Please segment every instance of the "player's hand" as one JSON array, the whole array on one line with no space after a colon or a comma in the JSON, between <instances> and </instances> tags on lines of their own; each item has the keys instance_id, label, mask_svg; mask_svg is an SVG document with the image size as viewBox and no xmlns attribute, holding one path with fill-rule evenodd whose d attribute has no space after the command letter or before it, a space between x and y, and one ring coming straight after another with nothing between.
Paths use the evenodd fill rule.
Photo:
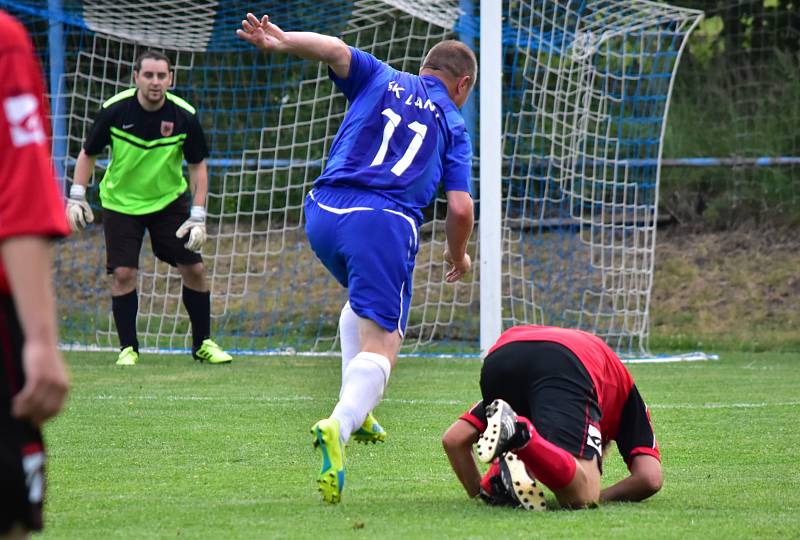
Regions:
<instances>
[{"instance_id":1,"label":"player's hand","mask_svg":"<svg viewBox=\"0 0 800 540\"><path fill-rule=\"evenodd\" d=\"M451 267L445 277L445 281L448 283L452 283L461 279L471 268L471 258L466 252L460 261L454 261L448 249L446 249L444 253L444 259Z\"/></svg>"},{"instance_id":2,"label":"player's hand","mask_svg":"<svg viewBox=\"0 0 800 540\"><path fill-rule=\"evenodd\" d=\"M192 206L191 211L190 218L185 221L176 231L176 237L181 238L188 236L188 241L184 244L187 249L197 252L201 251L206 238L205 219L205 209L201 206Z\"/></svg>"},{"instance_id":3,"label":"player's hand","mask_svg":"<svg viewBox=\"0 0 800 540\"><path fill-rule=\"evenodd\" d=\"M60 411L65 401L68 389L68 379L62 359L55 345L49 345L34 343L26 343L23 348L23 366L25 374L25 385L13 399L12 407L13 415L18 418L27 420L38 426L54 416Z\"/></svg>"},{"instance_id":4,"label":"player's hand","mask_svg":"<svg viewBox=\"0 0 800 540\"><path fill-rule=\"evenodd\" d=\"M242 39L250 43L258 48L269 52L282 50L285 40L285 33L277 26L269 22L269 16L264 14L260 20L253 13L248 13L246 20L242 20L242 28L236 31L237 35Z\"/></svg>"},{"instance_id":5,"label":"player's hand","mask_svg":"<svg viewBox=\"0 0 800 540\"><path fill-rule=\"evenodd\" d=\"M86 224L94 222L94 215L85 197L85 187L78 184L73 184L70 189L70 194L67 203L66 213L68 221L72 231L76 232L86 227Z\"/></svg>"}]
</instances>

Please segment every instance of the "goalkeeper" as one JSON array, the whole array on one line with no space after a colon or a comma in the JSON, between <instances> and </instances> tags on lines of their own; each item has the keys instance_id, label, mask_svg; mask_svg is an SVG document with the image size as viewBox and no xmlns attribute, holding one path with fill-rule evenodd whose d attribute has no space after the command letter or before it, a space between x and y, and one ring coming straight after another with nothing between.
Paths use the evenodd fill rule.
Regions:
<instances>
[{"instance_id":1,"label":"goalkeeper","mask_svg":"<svg viewBox=\"0 0 800 540\"><path fill-rule=\"evenodd\" d=\"M112 158L100 184L108 272L111 276L112 310L120 342L117 365L134 365L138 362L139 348L136 327L138 307L137 285L138 262L145 230L149 232L155 257L177 268L183 280L182 299L190 318L193 338L192 354L195 359L216 364L231 362L231 357L210 338L210 295L200 251L205 240L205 203L208 182L206 160L208 151L204 135L195 110L188 102L166 91L172 85L173 73L169 59L159 52L147 51L138 56L134 68L134 87L117 94L103 103L77 161L67 204L67 217L74 232L93 222L93 213L85 198L86 187L94 169L97 155L110 144ZM188 163L191 192L183 175L182 166L184 157Z\"/></svg>"},{"instance_id":2,"label":"goalkeeper","mask_svg":"<svg viewBox=\"0 0 800 540\"><path fill-rule=\"evenodd\" d=\"M266 52L284 52L327 64L330 78L351 104L332 145L325 169L305 201L306 232L315 254L349 294L339 320L342 351L342 379L339 400L330 417L313 425L314 442L323 452L323 463L317 483L325 501L339 503L344 482L344 446L351 436L363 440L382 440L385 435L370 413L382 397L403 338L411 300L412 278L423 208L429 204L441 182L447 197L446 247L445 260L450 264L445 280L454 283L470 270L471 262L466 250L473 225L473 203L470 193L472 147L459 110L474 86L477 70L475 55L467 46L456 41L443 41L429 50L418 75L397 71L366 52L348 46L337 38L309 32L284 32L265 16L260 19L249 13L237 35Z\"/></svg>"}]
</instances>

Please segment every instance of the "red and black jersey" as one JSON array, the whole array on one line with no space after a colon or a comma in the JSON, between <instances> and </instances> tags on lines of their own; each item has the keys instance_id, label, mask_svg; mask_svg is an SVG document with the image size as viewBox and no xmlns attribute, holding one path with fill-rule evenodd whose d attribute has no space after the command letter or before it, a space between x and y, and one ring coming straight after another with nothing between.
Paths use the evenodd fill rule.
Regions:
<instances>
[{"instance_id":1,"label":"red and black jersey","mask_svg":"<svg viewBox=\"0 0 800 540\"><path fill-rule=\"evenodd\" d=\"M580 330L534 325L515 326L503 333L490 350L488 355L507 344L519 342L550 342L559 344L573 353L585 368L593 383L601 413L600 428L604 445L613 439L616 443L627 463L634 455L645 454L660 458L660 453L652 429L649 413L635 385L632 377L619 358L599 337ZM482 431L485 427L485 415L482 402L461 417Z\"/></svg>"},{"instance_id":2,"label":"red and black jersey","mask_svg":"<svg viewBox=\"0 0 800 540\"><path fill-rule=\"evenodd\" d=\"M11 237L33 235L37 236L62 237L70 233L65 213L63 196L57 184L49 151L50 135L41 69L28 34L20 23L4 12L0 11L0 108L0 242ZM9 287L3 266L0 260L0 293L9 293Z\"/></svg>"}]
</instances>

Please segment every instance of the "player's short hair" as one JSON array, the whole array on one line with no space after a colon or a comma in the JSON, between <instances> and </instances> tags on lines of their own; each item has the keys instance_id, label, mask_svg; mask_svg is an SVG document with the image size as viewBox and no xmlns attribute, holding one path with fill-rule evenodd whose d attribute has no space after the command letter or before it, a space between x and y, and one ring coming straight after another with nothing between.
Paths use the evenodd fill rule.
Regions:
<instances>
[{"instance_id":1,"label":"player's short hair","mask_svg":"<svg viewBox=\"0 0 800 540\"><path fill-rule=\"evenodd\" d=\"M147 50L140 54L135 61L134 67L134 71L138 73L141 70L142 62L147 59L151 59L159 61L166 61L168 68L168 73L173 71L171 62L168 56L158 51L152 50Z\"/></svg>"},{"instance_id":2,"label":"player's short hair","mask_svg":"<svg viewBox=\"0 0 800 540\"><path fill-rule=\"evenodd\" d=\"M476 56L472 50L465 44L456 40L446 40L437 44L429 51L424 60L422 65L422 69L429 69L441 71L450 77L459 78L465 76L470 76L473 87L477 77L478 68Z\"/></svg>"}]
</instances>

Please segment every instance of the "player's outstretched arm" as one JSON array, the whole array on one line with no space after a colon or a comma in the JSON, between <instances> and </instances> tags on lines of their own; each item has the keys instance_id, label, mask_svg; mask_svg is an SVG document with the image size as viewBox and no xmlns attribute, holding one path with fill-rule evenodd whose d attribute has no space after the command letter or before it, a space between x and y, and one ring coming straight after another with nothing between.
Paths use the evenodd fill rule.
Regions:
<instances>
[{"instance_id":1,"label":"player's outstretched arm","mask_svg":"<svg viewBox=\"0 0 800 540\"><path fill-rule=\"evenodd\" d=\"M600 497L601 501L629 501L634 502L643 500L657 493L662 488L662 474L661 465L658 459L649 455L637 455L631 460L630 475L619 482L601 491Z\"/></svg>"},{"instance_id":2,"label":"player's outstretched arm","mask_svg":"<svg viewBox=\"0 0 800 540\"><path fill-rule=\"evenodd\" d=\"M0 247L0 251L8 276L24 337L23 364L26 379L24 387L13 399L13 415L26 419L37 425L56 415L62 408L68 389L67 375L57 347L58 343L56 326L55 301L52 285L51 250L47 239L36 236L20 236L5 240Z\"/></svg>"},{"instance_id":3,"label":"player's outstretched arm","mask_svg":"<svg viewBox=\"0 0 800 540\"><path fill-rule=\"evenodd\" d=\"M474 221L474 208L473 201L469 193L462 191L448 191L446 195L448 203L445 227L447 246L444 257L446 261L451 267L445 278L448 283L456 282L471 269L471 259L467 252L467 243L472 233Z\"/></svg>"},{"instance_id":4,"label":"player's outstretched arm","mask_svg":"<svg viewBox=\"0 0 800 540\"><path fill-rule=\"evenodd\" d=\"M237 30L237 35L242 39L262 50L269 52L278 52L290 54L306 59L326 63L341 78L346 78L349 73L351 54L349 47L338 38L310 32L285 32L276 25L270 22L268 15L263 15L260 20L253 13L247 13L247 19L242 21L242 29Z\"/></svg>"},{"instance_id":5,"label":"player's outstretched arm","mask_svg":"<svg viewBox=\"0 0 800 540\"><path fill-rule=\"evenodd\" d=\"M478 496L480 489L480 473L471 447L478 441L479 433L473 425L463 419L459 419L449 427L442 438L442 443L451 465L457 477L470 497Z\"/></svg>"}]
</instances>

